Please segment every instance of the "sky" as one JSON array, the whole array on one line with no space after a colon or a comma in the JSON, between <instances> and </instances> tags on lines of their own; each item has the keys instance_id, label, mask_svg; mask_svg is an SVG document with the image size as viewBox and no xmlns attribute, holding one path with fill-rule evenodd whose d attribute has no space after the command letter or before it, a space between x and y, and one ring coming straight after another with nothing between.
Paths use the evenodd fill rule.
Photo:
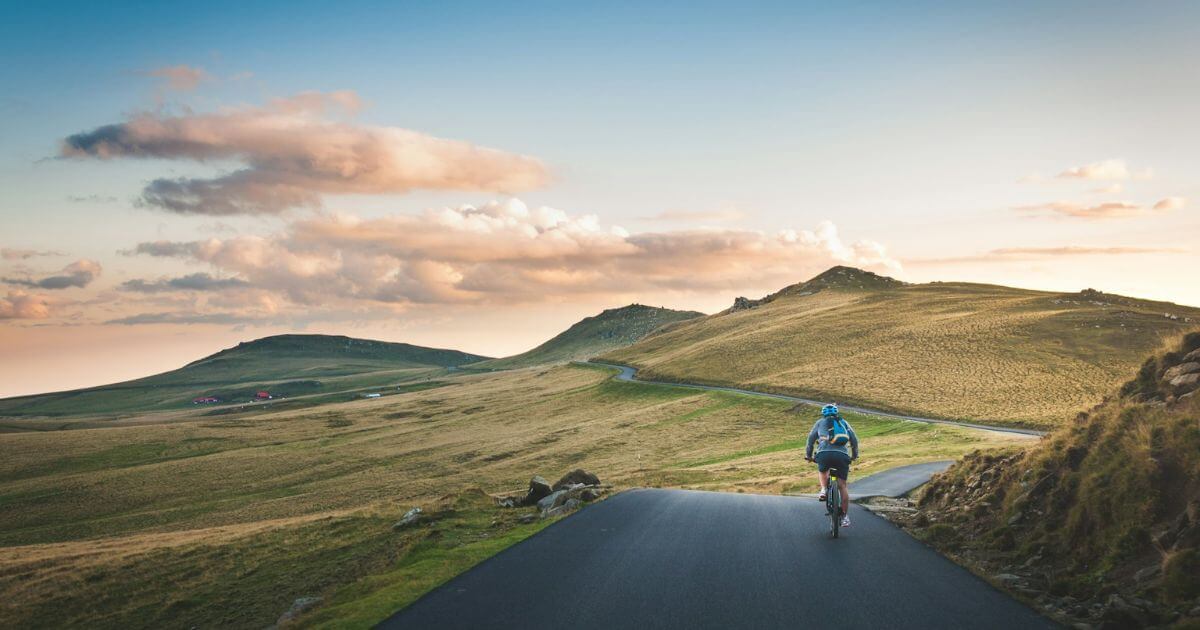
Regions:
<instances>
[{"instance_id":1,"label":"sky","mask_svg":"<svg viewBox=\"0 0 1200 630\"><path fill-rule=\"evenodd\" d=\"M1200 91L1200 6L1193 3L1017 2L988 7L973 3L601 3L305 3L110 4L6 3L0 30L0 339L0 397L114 382L171 369L243 340L287 332L345 334L502 356L529 349L588 314L634 302L715 313L741 295L756 297L844 263L911 281L973 281L1056 291L1086 288L1200 306L1200 127L1193 118Z\"/></svg>"}]
</instances>

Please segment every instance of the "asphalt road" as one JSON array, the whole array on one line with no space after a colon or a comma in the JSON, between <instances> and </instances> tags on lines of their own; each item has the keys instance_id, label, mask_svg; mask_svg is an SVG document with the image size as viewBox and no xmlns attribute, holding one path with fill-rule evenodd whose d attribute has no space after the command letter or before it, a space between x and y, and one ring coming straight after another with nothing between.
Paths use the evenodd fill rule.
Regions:
<instances>
[{"instance_id":1,"label":"asphalt road","mask_svg":"<svg viewBox=\"0 0 1200 630\"><path fill-rule=\"evenodd\" d=\"M852 466L850 477L851 481L849 485L850 496L855 500L873 497L899 497L907 494L918 487L928 482L932 475L944 471L952 465L954 461L940 461L903 466L889 469L858 480L854 479L854 471Z\"/></svg>"},{"instance_id":2,"label":"asphalt road","mask_svg":"<svg viewBox=\"0 0 1200 630\"><path fill-rule=\"evenodd\" d=\"M787 395L760 392L730 387L645 380L636 378L637 369L629 366L591 361L587 363L614 368L621 371L615 376L616 380L635 382L652 385L670 386L713 391L722 391L775 399L818 406L826 404L822 401ZM839 405L841 409L858 413L902 420L939 424L944 424L976 429L1036 437L1041 437L1045 433L1037 430L985 425L900 414L847 405Z\"/></svg>"},{"instance_id":3,"label":"asphalt road","mask_svg":"<svg viewBox=\"0 0 1200 630\"><path fill-rule=\"evenodd\" d=\"M823 505L811 498L647 489L628 491L588 507L478 565L381 623L380 628L602 629L621 628L681 629L728 628L908 628L926 630L934 628L1052 628L1057 626L878 517L852 506L853 525L838 540L830 539Z\"/></svg>"}]
</instances>

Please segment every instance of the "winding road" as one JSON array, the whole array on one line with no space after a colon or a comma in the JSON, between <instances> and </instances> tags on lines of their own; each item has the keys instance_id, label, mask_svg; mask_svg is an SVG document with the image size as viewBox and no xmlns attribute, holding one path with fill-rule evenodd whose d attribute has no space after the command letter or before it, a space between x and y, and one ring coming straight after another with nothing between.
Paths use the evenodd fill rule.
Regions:
<instances>
[{"instance_id":1,"label":"winding road","mask_svg":"<svg viewBox=\"0 0 1200 630\"><path fill-rule=\"evenodd\" d=\"M836 541L830 537L823 505L811 498L674 490L643 489L627 491L585 508L476 566L385 620L380 629L596 629L863 628L926 629L937 628L1052 628L1056 625L868 511L852 508L853 523Z\"/></svg>"},{"instance_id":2,"label":"winding road","mask_svg":"<svg viewBox=\"0 0 1200 630\"><path fill-rule=\"evenodd\" d=\"M592 361L580 363L602 366L616 369L620 372L615 376L616 380L652 385L678 387L701 390L727 392L780 400L817 406L822 406L824 402L795 396L761 392L731 387L705 385L690 383L655 381L636 378L637 368L623 365ZM1029 429L994 426L930 418L900 414L847 405L840 405L841 409L857 413L893 419L926 423L950 425L974 429L1035 437L1042 437L1045 432Z\"/></svg>"}]
</instances>

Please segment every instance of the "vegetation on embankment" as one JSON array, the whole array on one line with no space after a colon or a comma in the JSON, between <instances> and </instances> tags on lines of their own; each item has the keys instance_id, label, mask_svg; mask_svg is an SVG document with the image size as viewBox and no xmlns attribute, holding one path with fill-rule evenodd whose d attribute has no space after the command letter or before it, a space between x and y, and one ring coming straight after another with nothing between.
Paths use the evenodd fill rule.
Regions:
<instances>
[{"instance_id":1,"label":"vegetation on embankment","mask_svg":"<svg viewBox=\"0 0 1200 630\"><path fill-rule=\"evenodd\" d=\"M544 343L524 353L504 358L488 360L469 366L474 369L499 370L567 362L586 359L619 348L627 346L670 324L705 316L697 311L683 311L637 304L632 304L621 308L608 309L595 316L585 318Z\"/></svg>"},{"instance_id":2,"label":"vegetation on embankment","mask_svg":"<svg viewBox=\"0 0 1200 630\"><path fill-rule=\"evenodd\" d=\"M427 589L537 528L508 522L518 513L473 500L425 528L397 534L390 527L412 505L440 514L444 498L521 491L535 472L552 476L583 466L617 487L664 486L774 493L813 488L814 476L802 460L803 438L813 416L790 412L790 404L740 395L613 381L611 370L564 365L550 369L453 376L444 387L294 411L155 422L153 414L101 429L0 434L0 626L25 627L88 618L92 627L263 627L274 622L296 597L323 597L323 601L299 621L367 626ZM954 457L979 448L1003 447L1028 440L972 430L851 416L864 444L856 475L901 464Z\"/></svg>"},{"instance_id":3,"label":"vegetation on embankment","mask_svg":"<svg viewBox=\"0 0 1200 630\"><path fill-rule=\"evenodd\" d=\"M1200 395L1195 379L1179 379L1181 375L1200 374L1200 333L1191 333L1171 349L1148 360L1136 378L1121 389L1121 394L1086 412L1027 452L973 454L934 479L920 496L920 513L904 521L920 536L1065 621L1124 628L1168 624L1187 619L1200 626Z\"/></svg>"},{"instance_id":4,"label":"vegetation on embankment","mask_svg":"<svg viewBox=\"0 0 1200 630\"><path fill-rule=\"evenodd\" d=\"M966 283L906 284L855 269L837 267L803 284L786 288L761 301L743 301L725 313L682 322L630 346L601 355L600 359L639 367L645 379L721 385L826 399L916 415L1045 429L1056 426L1114 390L1138 367L1138 360L1157 349L1164 339L1200 323L1200 309L1088 291L1063 294Z\"/></svg>"}]
</instances>

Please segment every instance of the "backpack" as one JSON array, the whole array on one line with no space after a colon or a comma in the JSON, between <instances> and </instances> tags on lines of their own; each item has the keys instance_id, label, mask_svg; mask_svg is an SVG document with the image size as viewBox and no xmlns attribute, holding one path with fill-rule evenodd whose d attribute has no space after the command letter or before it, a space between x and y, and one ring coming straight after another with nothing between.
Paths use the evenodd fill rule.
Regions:
<instances>
[{"instance_id":1,"label":"backpack","mask_svg":"<svg viewBox=\"0 0 1200 630\"><path fill-rule=\"evenodd\" d=\"M848 427L844 421L838 415L827 420L828 443L837 446L844 446L849 443L850 439Z\"/></svg>"}]
</instances>

